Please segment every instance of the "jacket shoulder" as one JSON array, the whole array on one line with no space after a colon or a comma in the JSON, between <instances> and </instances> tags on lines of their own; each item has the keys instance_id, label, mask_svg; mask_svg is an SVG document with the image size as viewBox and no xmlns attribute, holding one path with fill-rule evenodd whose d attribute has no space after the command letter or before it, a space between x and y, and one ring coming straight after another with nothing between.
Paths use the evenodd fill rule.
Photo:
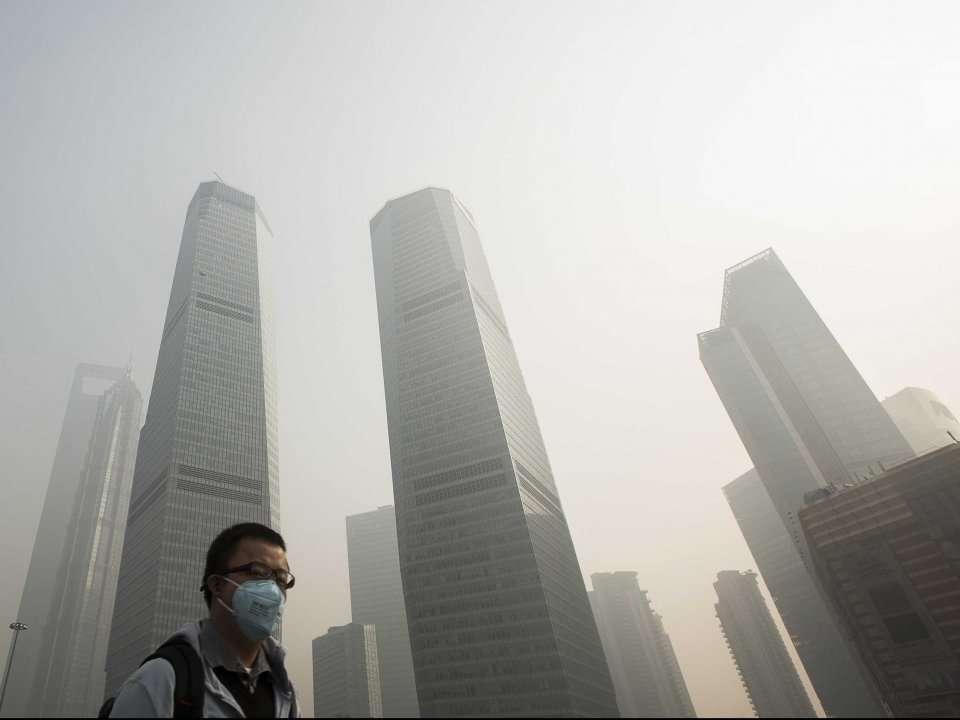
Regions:
<instances>
[{"instance_id":1,"label":"jacket shoulder","mask_svg":"<svg viewBox=\"0 0 960 720\"><path fill-rule=\"evenodd\" d=\"M175 670L168 661L158 658L145 663L126 680L116 697L110 717L152 718L171 717L173 713L175 682Z\"/></svg>"}]
</instances>

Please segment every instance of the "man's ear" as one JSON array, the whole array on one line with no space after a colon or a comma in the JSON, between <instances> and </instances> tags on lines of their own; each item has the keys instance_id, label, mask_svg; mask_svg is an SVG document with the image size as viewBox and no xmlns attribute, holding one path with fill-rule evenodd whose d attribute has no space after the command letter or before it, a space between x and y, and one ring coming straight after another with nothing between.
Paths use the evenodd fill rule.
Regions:
<instances>
[{"instance_id":1,"label":"man's ear","mask_svg":"<svg viewBox=\"0 0 960 720\"><path fill-rule=\"evenodd\" d=\"M207 589L209 590L213 597L219 597L222 587L223 581L220 576L212 575L207 578L206 585Z\"/></svg>"}]
</instances>

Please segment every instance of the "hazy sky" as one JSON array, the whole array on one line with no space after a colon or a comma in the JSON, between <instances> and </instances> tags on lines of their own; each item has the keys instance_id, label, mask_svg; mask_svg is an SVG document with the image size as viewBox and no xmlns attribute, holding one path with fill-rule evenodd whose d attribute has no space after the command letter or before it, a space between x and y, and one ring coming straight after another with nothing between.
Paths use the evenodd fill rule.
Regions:
<instances>
[{"instance_id":1,"label":"hazy sky","mask_svg":"<svg viewBox=\"0 0 960 720\"><path fill-rule=\"evenodd\" d=\"M773 245L879 398L912 384L932 389L956 412L960 407L960 334L957 329L960 133L960 5L955 3L567 2L44 3L0 1L0 299L0 534L5 581L0 586L0 627L16 614L74 366L79 362L124 364L132 354L138 385L148 397L186 208L197 184L218 171L225 181L256 195L275 232L283 527L297 579L284 629L301 692L310 695L309 639L349 620L344 517L392 501L368 220L388 199L430 185L451 188L475 218L539 419L584 573L635 569L670 632L697 709L704 716L750 711L713 616L715 572L754 566L719 489L750 463L698 360L695 333L717 326L724 268Z\"/></svg>"}]
</instances>

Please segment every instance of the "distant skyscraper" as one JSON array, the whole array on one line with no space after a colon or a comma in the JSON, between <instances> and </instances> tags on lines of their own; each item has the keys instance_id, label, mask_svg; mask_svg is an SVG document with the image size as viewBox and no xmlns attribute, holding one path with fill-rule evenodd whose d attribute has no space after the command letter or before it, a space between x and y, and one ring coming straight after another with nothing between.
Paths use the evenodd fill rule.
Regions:
<instances>
[{"instance_id":1,"label":"distant skyscraper","mask_svg":"<svg viewBox=\"0 0 960 720\"><path fill-rule=\"evenodd\" d=\"M353 623L376 626L384 717L417 717L419 712L399 563L395 513L393 506L385 506L376 510L347 517L346 522L352 617Z\"/></svg>"},{"instance_id":2,"label":"distant skyscraper","mask_svg":"<svg viewBox=\"0 0 960 720\"><path fill-rule=\"evenodd\" d=\"M774 602L799 657L818 695L834 698L833 705L844 708L845 698L870 695L870 691L863 681L861 668L849 646L844 642L840 624L804 563L794 541L784 526L755 470L751 470L723 488L724 494Z\"/></svg>"},{"instance_id":3,"label":"distant skyscraper","mask_svg":"<svg viewBox=\"0 0 960 720\"><path fill-rule=\"evenodd\" d=\"M375 626L352 623L344 626L331 627L325 635L314 639L312 644L313 660L314 717L383 717L380 681L380 662L378 658Z\"/></svg>"},{"instance_id":4,"label":"distant skyscraper","mask_svg":"<svg viewBox=\"0 0 960 720\"><path fill-rule=\"evenodd\" d=\"M21 634L3 708L5 716L77 717L95 715L102 698L104 682L103 670L133 474L142 407L140 394L124 369L81 364L76 370L17 619L29 625L29 630Z\"/></svg>"},{"instance_id":5,"label":"distant skyscraper","mask_svg":"<svg viewBox=\"0 0 960 720\"><path fill-rule=\"evenodd\" d=\"M921 454L960 440L960 422L945 404L931 391L914 387L907 387L881 402L883 406L916 453Z\"/></svg>"},{"instance_id":6,"label":"distant skyscraper","mask_svg":"<svg viewBox=\"0 0 960 720\"><path fill-rule=\"evenodd\" d=\"M623 717L667 718L672 717L695 718L696 714L670 639L665 631L660 616L652 610L646 591L640 590L635 571L592 574L593 591L590 599L615 688L618 706Z\"/></svg>"},{"instance_id":7,"label":"distant skyscraper","mask_svg":"<svg viewBox=\"0 0 960 720\"><path fill-rule=\"evenodd\" d=\"M371 220L371 227L401 569L420 708L424 716L508 715L609 716L616 713L615 697L579 567L539 428L472 217L448 191L429 188L390 202Z\"/></svg>"},{"instance_id":8,"label":"distant skyscraper","mask_svg":"<svg viewBox=\"0 0 960 720\"><path fill-rule=\"evenodd\" d=\"M217 182L201 183L188 209L161 341L152 392L140 441L107 664L107 691L112 694L145 657L185 622L204 616L207 611L200 591L206 551L215 535L229 525L250 520L278 528L279 500L274 360L267 256L273 235L254 197Z\"/></svg>"},{"instance_id":9,"label":"distant skyscraper","mask_svg":"<svg viewBox=\"0 0 960 720\"><path fill-rule=\"evenodd\" d=\"M876 473L913 455L912 450L775 253L769 249L727 270L725 277L720 328L699 335L700 357L789 535L805 563L810 559L796 517L806 494L819 488ZM879 708L863 682L853 678L841 678L827 686L815 685L826 712L839 716L875 715ZM828 674L807 666L811 678ZM795 629L788 626L795 642L804 642Z\"/></svg>"},{"instance_id":10,"label":"distant skyscraper","mask_svg":"<svg viewBox=\"0 0 960 720\"><path fill-rule=\"evenodd\" d=\"M960 445L953 444L899 465L882 475L852 487L820 492L820 497L800 512L800 523L805 531L816 571L894 717L960 717Z\"/></svg>"},{"instance_id":11,"label":"distant skyscraper","mask_svg":"<svg viewBox=\"0 0 960 720\"><path fill-rule=\"evenodd\" d=\"M729 648L756 714L759 718L817 717L813 707L771 615L760 593L755 574L751 572L721 571L714 585L718 598L715 608Z\"/></svg>"}]
</instances>

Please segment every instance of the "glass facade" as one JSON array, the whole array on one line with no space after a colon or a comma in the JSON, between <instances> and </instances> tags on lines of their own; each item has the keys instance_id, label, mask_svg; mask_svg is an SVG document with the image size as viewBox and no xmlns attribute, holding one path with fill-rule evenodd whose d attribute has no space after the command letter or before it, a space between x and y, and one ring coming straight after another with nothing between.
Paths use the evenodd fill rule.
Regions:
<instances>
[{"instance_id":1,"label":"glass facade","mask_svg":"<svg viewBox=\"0 0 960 720\"><path fill-rule=\"evenodd\" d=\"M767 250L726 271L720 326L738 328L744 333L758 336L769 349L767 353L780 365L848 475L858 476L872 473L913 456L912 450L842 348L773 250ZM767 364L761 359L760 363L766 372ZM761 340L750 343L759 347ZM803 423L797 423L801 433Z\"/></svg>"},{"instance_id":2,"label":"glass facade","mask_svg":"<svg viewBox=\"0 0 960 720\"><path fill-rule=\"evenodd\" d=\"M401 571L420 708L423 716L615 716L615 698L583 580L533 409L472 217L448 191L429 188L388 203L371 221L371 227Z\"/></svg>"},{"instance_id":3,"label":"glass facade","mask_svg":"<svg viewBox=\"0 0 960 720\"><path fill-rule=\"evenodd\" d=\"M95 715L101 701L104 684L104 664L132 481L143 400L124 369L84 364L76 370L17 620L30 626L18 639L16 662L12 668L3 710L6 717L74 717Z\"/></svg>"},{"instance_id":4,"label":"glass facade","mask_svg":"<svg viewBox=\"0 0 960 720\"><path fill-rule=\"evenodd\" d=\"M805 555L806 549L796 523L796 510L802 507L805 494L845 477L845 470L794 386L775 357L768 355L762 368L740 329L723 327L700 335L699 341L702 362L734 423L773 504L801 556ZM753 331L754 346L764 343L761 333Z\"/></svg>"},{"instance_id":5,"label":"glass facade","mask_svg":"<svg viewBox=\"0 0 960 720\"><path fill-rule=\"evenodd\" d=\"M669 718L673 717L694 718L696 713L674 650L661 618L652 608L646 591L640 589L636 572L595 573L591 577L594 590L589 595L615 689L619 709L623 717Z\"/></svg>"},{"instance_id":6,"label":"glass facade","mask_svg":"<svg viewBox=\"0 0 960 720\"><path fill-rule=\"evenodd\" d=\"M715 608L725 639L757 717L799 717L814 718L816 714L770 613L760 593L755 574L751 572L721 571L714 585L718 598Z\"/></svg>"},{"instance_id":7,"label":"glass facade","mask_svg":"<svg viewBox=\"0 0 960 720\"><path fill-rule=\"evenodd\" d=\"M400 572L395 513L393 506L385 506L373 511L347 517L346 523L352 622L374 626L376 630L384 717L418 717L419 712Z\"/></svg>"},{"instance_id":8,"label":"glass facade","mask_svg":"<svg viewBox=\"0 0 960 720\"><path fill-rule=\"evenodd\" d=\"M201 183L188 209L164 327L146 421L141 435L107 664L107 694L113 693L142 660L184 623L207 615L200 589L206 550L216 534L229 525L250 520L279 528L278 465L274 367L268 279L264 270L273 236L255 198L218 182Z\"/></svg>"}]
</instances>

